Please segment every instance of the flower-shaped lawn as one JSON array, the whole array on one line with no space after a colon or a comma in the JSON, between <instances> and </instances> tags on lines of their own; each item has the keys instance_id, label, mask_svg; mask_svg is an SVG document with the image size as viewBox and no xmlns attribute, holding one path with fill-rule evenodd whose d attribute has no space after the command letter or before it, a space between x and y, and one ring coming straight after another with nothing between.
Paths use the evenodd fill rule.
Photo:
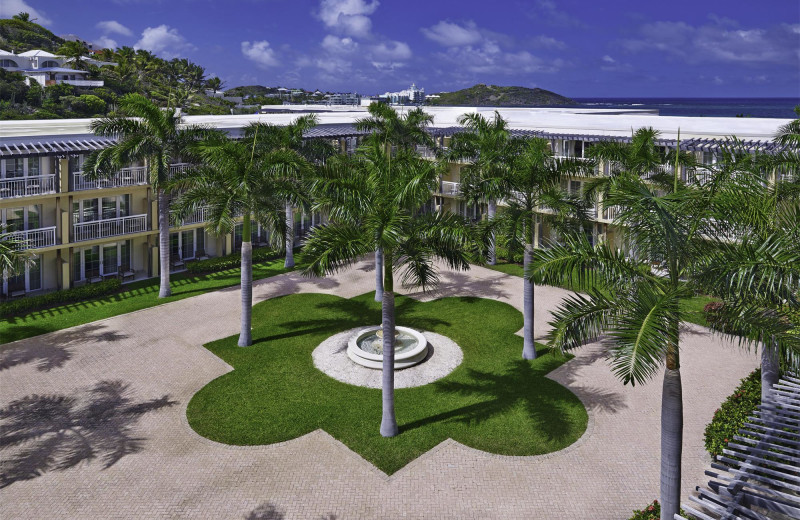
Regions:
<instances>
[{"instance_id":1,"label":"flower-shaped lawn","mask_svg":"<svg viewBox=\"0 0 800 520\"><path fill-rule=\"evenodd\" d=\"M209 383L190 400L187 412L189 423L199 434L216 441L236 445L262 445L293 439L321 428L390 475L447 438L487 452L510 455L536 455L560 450L577 440L584 433L588 418L585 408L574 393L544 376L569 359L540 350L540 356L534 361L521 360L522 338L514 334L522 327L522 315L511 306L494 300L475 298L447 298L425 303L403 297L396 297L396 323L451 337L462 349L465 357L461 365L445 378L426 386L396 390L396 411L400 432L395 438L382 438L379 433L381 414L381 390L353 386L332 379L314 367L311 353L325 338L347 329L380 323L380 306L369 293L352 299L320 294L300 294L266 300L253 308L253 346L238 348L236 335L205 345L235 369Z\"/></svg>"}]
</instances>

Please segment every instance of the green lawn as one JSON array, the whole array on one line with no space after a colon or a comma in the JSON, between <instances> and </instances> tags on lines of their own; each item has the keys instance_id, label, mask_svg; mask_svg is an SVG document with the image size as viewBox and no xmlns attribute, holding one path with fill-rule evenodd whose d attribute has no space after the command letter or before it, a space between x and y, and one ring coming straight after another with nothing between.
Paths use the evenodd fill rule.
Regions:
<instances>
[{"instance_id":1,"label":"green lawn","mask_svg":"<svg viewBox=\"0 0 800 520\"><path fill-rule=\"evenodd\" d=\"M712 297L704 295L699 295L687 300L681 302L683 312L687 312L686 317L689 322L703 326L707 326L703 309L706 304L716 299ZM514 276L523 277L524 270L522 265L498 259L495 266L487 265L483 266L490 269ZM577 284L562 287L571 290L576 290Z\"/></svg>"},{"instance_id":2,"label":"green lawn","mask_svg":"<svg viewBox=\"0 0 800 520\"><path fill-rule=\"evenodd\" d=\"M313 366L311 352L328 336L347 329L380 322L380 306L369 293L350 300L330 295L300 294L271 299L255 305L253 313L253 347L239 348L236 335L205 345L209 350L233 366L235 370L214 380L198 392L188 404L187 417L192 428L209 439L235 445L259 445L285 441L322 428L387 473L392 473L448 438L487 452L512 455L533 455L557 451L575 442L584 432L589 418L579 399L567 389L544 376L569 359L540 350L540 357L533 361L521 360L522 338L514 334L522 327L522 314L506 303L481 298L447 298L425 303L397 296L397 324L438 332L455 340L464 351L464 361L451 375L426 386L396 390L396 412L401 434L388 440L380 436L381 390L351 386L328 377Z\"/></svg>"},{"instance_id":3,"label":"green lawn","mask_svg":"<svg viewBox=\"0 0 800 520\"><path fill-rule=\"evenodd\" d=\"M122 292L102 297L31 312L20 316L0 317L0 344L18 340L99 320L189 297L214 290L240 284L240 270L236 268L209 274L195 275L188 273L179 273L171 276L172 296L162 299L158 299L159 285L159 278L153 278L124 285ZM261 279L287 272L283 267L284 258L281 258L253 266L253 279Z\"/></svg>"}]
</instances>

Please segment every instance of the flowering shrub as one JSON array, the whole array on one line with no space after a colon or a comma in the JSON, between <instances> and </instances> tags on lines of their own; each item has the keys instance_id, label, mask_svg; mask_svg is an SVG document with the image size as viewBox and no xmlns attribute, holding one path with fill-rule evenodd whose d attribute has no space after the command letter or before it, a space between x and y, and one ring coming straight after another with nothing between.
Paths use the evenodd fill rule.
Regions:
<instances>
[{"instance_id":1,"label":"flowering shrub","mask_svg":"<svg viewBox=\"0 0 800 520\"><path fill-rule=\"evenodd\" d=\"M654 500L654 502L641 510L634 510L633 515L629 520L660 520L660 513L661 509L658 500Z\"/></svg>"},{"instance_id":2,"label":"flowering shrub","mask_svg":"<svg viewBox=\"0 0 800 520\"><path fill-rule=\"evenodd\" d=\"M721 454L723 449L742 426L748 416L752 414L756 406L760 403L761 393L761 376L760 369L756 369L741 381L740 385L736 389L721 405L715 412L712 420L705 429L705 448L713 458Z\"/></svg>"}]
</instances>

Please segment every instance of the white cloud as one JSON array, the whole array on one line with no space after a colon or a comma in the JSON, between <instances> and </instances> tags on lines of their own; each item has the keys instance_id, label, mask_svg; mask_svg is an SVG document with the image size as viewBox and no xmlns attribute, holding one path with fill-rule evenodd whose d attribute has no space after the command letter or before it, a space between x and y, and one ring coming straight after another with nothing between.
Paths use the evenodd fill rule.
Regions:
<instances>
[{"instance_id":1,"label":"white cloud","mask_svg":"<svg viewBox=\"0 0 800 520\"><path fill-rule=\"evenodd\" d=\"M609 55L605 55L602 57L602 61L612 64L616 62L616 60L610 56Z\"/></svg>"},{"instance_id":2,"label":"white cloud","mask_svg":"<svg viewBox=\"0 0 800 520\"><path fill-rule=\"evenodd\" d=\"M158 54L166 58L173 58L190 51L196 50L196 47L187 41L177 30L166 25L161 25L157 27L148 27L142 32L142 36L140 40L134 44L134 49L144 49Z\"/></svg>"},{"instance_id":3,"label":"white cloud","mask_svg":"<svg viewBox=\"0 0 800 520\"><path fill-rule=\"evenodd\" d=\"M379 60L385 61L389 60L393 61L400 60L407 60L411 58L412 54L410 47L406 43L397 41L387 41L371 46L370 50L373 58Z\"/></svg>"},{"instance_id":4,"label":"white cloud","mask_svg":"<svg viewBox=\"0 0 800 520\"><path fill-rule=\"evenodd\" d=\"M102 48L114 49L118 48L118 44L116 40L104 35L99 38L95 39L93 43L94 43L95 47Z\"/></svg>"},{"instance_id":5,"label":"white cloud","mask_svg":"<svg viewBox=\"0 0 800 520\"><path fill-rule=\"evenodd\" d=\"M246 58L254 62L260 67L265 68L278 65L279 63L278 59L276 58L274 49L270 47L269 41L261 40L263 41L252 41L254 42L245 41L241 42L241 52Z\"/></svg>"},{"instance_id":6,"label":"white cloud","mask_svg":"<svg viewBox=\"0 0 800 520\"><path fill-rule=\"evenodd\" d=\"M585 24L565 11L565 7L556 5L555 1L549 0L536 0L533 5L529 14L530 17L539 20L543 19L551 25L564 26L575 26L580 27L585 26Z\"/></svg>"},{"instance_id":7,"label":"white cloud","mask_svg":"<svg viewBox=\"0 0 800 520\"><path fill-rule=\"evenodd\" d=\"M697 26L690 25L684 22L655 22L642 25L638 30L640 37L631 39L622 40L618 43L627 51L636 52L655 50L693 63L708 62L732 62L758 64L767 62L776 63L795 63L800 56L800 25L782 24L768 28L743 29L730 26L730 20L723 24L715 23Z\"/></svg>"},{"instance_id":8,"label":"white cloud","mask_svg":"<svg viewBox=\"0 0 800 520\"><path fill-rule=\"evenodd\" d=\"M125 26L118 22L113 20L109 20L107 21L102 21L96 24L96 27L102 31L104 35L115 34L120 34L124 36L132 36L133 34L131 30Z\"/></svg>"},{"instance_id":9,"label":"white cloud","mask_svg":"<svg viewBox=\"0 0 800 520\"><path fill-rule=\"evenodd\" d=\"M23 0L0 0L0 18L11 18L13 16L22 12L26 12L30 15L30 19L41 25L48 25L52 23L52 20Z\"/></svg>"},{"instance_id":10,"label":"white cloud","mask_svg":"<svg viewBox=\"0 0 800 520\"><path fill-rule=\"evenodd\" d=\"M557 39L543 35L540 35L532 39L531 44L536 47L552 49L557 49L562 50L567 47L566 43Z\"/></svg>"},{"instance_id":11,"label":"white cloud","mask_svg":"<svg viewBox=\"0 0 800 520\"><path fill-rule=\"evenodd\" d=\"M359 44L349 37L340 38L333 35L326 35L321 44L322 48L327 51L333 53L351 53L358 49Z\"/></svg>"},{"instance_id":12,"label":"white cloud","mask_svg":"<svg viewBox=\"0 0 800 520\"><path fill-rule=\"evenodd\" d=\"M368 3L364 0L321 0L316 16L329 28L350 36L361 37L369 36L371 29L371 22L369 15L373 14L379 5L379 1L375 0Z\"/></svg>"},{"instance_id":13,"label":"white cloud","mask_svg":"<svg viewBox=\"0 0 800 520\"><path fill-rule=\"evenodd\" d=\"M431 27L421 29L423 35L441 45L449 47L454 46L474 45L482 40L482 36L475 23L471 21L465 23L463 26L458 24L445 21L441 21Z\"/></svg>"}]
</instances>

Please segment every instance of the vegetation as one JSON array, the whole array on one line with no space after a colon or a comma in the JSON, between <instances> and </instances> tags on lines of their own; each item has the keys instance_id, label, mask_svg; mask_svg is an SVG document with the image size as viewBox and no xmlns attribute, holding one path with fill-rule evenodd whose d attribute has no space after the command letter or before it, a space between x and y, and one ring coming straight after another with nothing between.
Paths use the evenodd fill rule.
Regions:
<instances>
[{"instance_id":1,"label":"vegetation","mask_svg":"<svg viewBox=\"0 0 800 520\"><path fill-rule=\"evenodd\" d=\"M748 416L752 414L761 399L761 371L757 369L743 379L736 389L720 406L715 412L712 420L707 426L704 433L704 443L706 449L713 459L722 454L722 451L743 426Z\"/></svg>"},{"instance_id":2,"label":"vegetation","mask_svg":"<svg viewBox=\"0 0 800 520\"><path fill-rule=\"evenodd\" d=\"M205 347L235 368L195 393L188 405L187 417L192 428L208 439L235 445L264 445L289 440L321 428L390 475L448 438L486 452L510 455L532 455L553 452L574 443L584 432L589 417L575 394L544 376L569 359L558 355L542 355L534 361L519 360L522 339L514 333L523 325L520 313L508 304L480 298L446 298L426 303L398 296L396 302L401 324L438 333L453 339L463 349L464 361L454 372L439 381L420 387L396 390L398 423L401 434L388 440L374 434L374 426L381 414L381 391L341 383L320 372L313 364L311 353L327 336L381 320L381 307L369 293L350 300L324 294L300 294L267 300L253 308L253 347L245 349L238 348L236 335L210 343Z\"/></svg>"},{"instance_id":3,"label":"vegetation","mask_svg":"<svg viewBox=\"0 0 800 520\"><path fill-rule=\"evenodd\" d=\"M439 98L428 98L427 103L431 105L464 106L535 106L558 105L573 105L578 104L574 100L543 89L512 86L502 86L478 84L471 87L453 92L446 92L438 93Z\"/></svg>"},{"instance_id":4,"label":"vegetation","mask_svg":"<svg viewBox=\"0 0 800 520\"><path fill-rule=\"evenodd\" d=\"M52 292L40 295L27 297L0 303L0 315L7 316L13 316L39 309L42 309L69 302L75 302L103 296L119 290L121 283L117 278L79 287Z\"/></svg>"},{"instance_id":5,"label":"vegetation","mask_svg":"<svg viewBox=\"0 0 800 520\"><path fill-rule=\"evenodd\" d=\"M239 267L241 262L241 255L238 253L233 253L229 255L194 261L186 264L187 271L194 274L208 273L231 269ZM252 259L253 265L276 259L283 254L271 248L255 248L252 252Z\"/></svg>"},{"instance_id":6,"label":"vegetation","mask_svg":"<svg viewBox=\"0 0 800 520\"><path fill-rule=\"evenodd\" d=\"M171 296L158 300L159 283L158 279L149 279L122 285L120 292L108 295L47 308L36 311L20 311L25 313L15 316L0 312L0 343L6 343L64 329L178 300L235 285L240 284L240 272L238 268L210 274L199 275L186 272L171 276ZM282 266L280 261L270 261L254 265L253 274L254 279L261 279L287 272ZM101 284L94 284L86 287L95 287Z\"/></svg>"},{"instance_id":7,"label":"vegetation","mask_svg":"<svg viewBox=\"0 0 800 520\"><path fill-rule=\"evenodd\" d=\"M19 53L35 49L40 49L54 53L65 41L45 28L33 22L28 16L21 16L17 15L9 19L0 19L0 48L14 52ZM20 14L27 15L27 13Z\"/></svg>"}]
</instances>

